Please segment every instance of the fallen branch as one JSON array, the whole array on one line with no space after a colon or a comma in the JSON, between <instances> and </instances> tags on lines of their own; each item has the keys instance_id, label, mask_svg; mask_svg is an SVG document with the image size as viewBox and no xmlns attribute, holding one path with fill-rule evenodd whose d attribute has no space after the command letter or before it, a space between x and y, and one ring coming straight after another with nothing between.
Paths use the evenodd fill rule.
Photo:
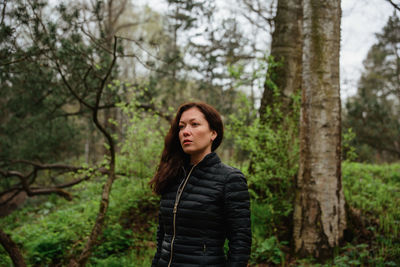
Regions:
<instances>
[{"instance_id":1,"label":"fallen branch","mask_svg":"<svg viewBox=\"0 0 400 267\"><path fill-rule=\"evenodd\" d=\"M5 234L1 228L0 231L0 242L9 255L15 267L24 267L27 265L26 264L22 256L18 247L6 233Z\"/></svg>"},{"instance_id":2,"label":"fallen branch","mask_svg":"<svg viewBox=\"0 0 400 267\"><path fill-rule=\"evenodd\" d=\"M43 195L56 194L68 200L72 200L72 194L62 189L71 187L91 178L95 172L99 172L101 174L108 174L108 170L104 167L96 168L87 168L74 166L63 164L46 164L25 160L11 160L9 166L17 163L21 163L33 166L33 170L27 174L14 170L8 171L0 170L0 175L7 178L16 177L20 180L20 183L0 193L0 197L9 193L13 193L0 203L0 206L5 205L14 199L21 191L25 191L30 198L37 195ZM58 175L68 173L76 173L79 171L87 171L90 173L82 177L69 182L49 187L38 187L32 186L35 180L38 171L42 171L45 170L58 170Z\"/></svg>"}]
</instances>

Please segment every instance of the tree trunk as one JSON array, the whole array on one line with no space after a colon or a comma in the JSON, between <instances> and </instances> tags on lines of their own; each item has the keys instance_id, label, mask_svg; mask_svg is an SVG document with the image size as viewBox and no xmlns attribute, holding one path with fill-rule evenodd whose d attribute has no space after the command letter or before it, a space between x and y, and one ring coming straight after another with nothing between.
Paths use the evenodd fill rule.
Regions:
<instances>
[{"instance_id":1,"label":"tree trunk","mask_svg":"<svg viewBox=\"0 0 400 267\"><path fill-rule=\"evenodd\" d=\"M346 225L343 190L341 180L341 114L339 72L340 26L341 11L340 6L340 0L325 1L319 0L304 0L303 5L304 18L303 27L303 71L302 102L300 124L300 164L298 173L294 214L294 238L295 252L302 256L311 256L317 258L323 258L331 254L333 247L338 246Z\"/></svg>"},{"instance_id":2,"label":"tree trunk","mask_svg":"<svg viewBox=\"0 0 400 267\"><path fill-rule=\"evenodd\" d=\"M106 86L106 83L110 77L112 71L117 59L117 37L114 37L113 58L108 68L108 70L96 92L96 102L93 107L89 106L92 111L92 119L97 128L102 134L107 141L110 158L109 160L108 177L106 183L104 184L98 214L90 235L83 250L77 259L71 259L69 263L69 267L85 266L92 252L94 246L97 244L103 228L107 212L109 205L109 201L112 185L116 178L115 171L115 144L111 133L99 121L99 109L100 101ZM80 99L78 100L82 101L84 100Z\"/></svg>"},{"instance_id":3,"label":"tree trunk","mask_svg":"<svg viewBox=\"0 0 400 267\"><path fill-rule=\"evenodd\" d=\"M0 229L0 242L1 244L8 253L15 267L25 267L26 265L24 260L17 245L15 244L9 236Z\"/></svg>"},{"instance_id":4,"label":"tree trunk","mask_svg":"<svg viewBox=\"0 0 400 267\"><path fill-rule=\"evenodd\" d=\"M274 99L274 90L269 82L264 83L264 90L260 107L260 116L263 120L266 108L276 101L282 102L282 108L285 113L290 110L291 100L291 96L301 89L302 55L302 0L278 0L277 13L275 19L275 29L272 36L271 55L275 62L282 62L277 67L274 63L269 65L268 70L267 79L270 79L278 88L280 95L279 99Z\"/></svg>"},{"instance_id":5,"label":"tree trunk","mask_svg":"<svg viewBox=\"0 0 400 267\"><path fill-rule=\"evenodd\" d=\"M268 119L273 119L272 126L277 126L282 124L283 117L275 114L280 114L291 115L293 110L292 105L292 96L301 90L302 82L302 21L303 17L302 10L302 0L278 0L277 7L277 12L274 21L275 29L272 35L271 54L273 61L269 62L263 94L259 110L260 122L265 125ZM272 108L274 103L278 103L281 105L270 118L267 118L266 113L267 106ZM298 147L294 145L298 136L297 131L291 131L292 139L292 144L286 149L291 152ZM249 165L249 172L254 173L254 160L252 159ZM286 130L291 125L283 125Z\"/></svg>"}]
</instances>

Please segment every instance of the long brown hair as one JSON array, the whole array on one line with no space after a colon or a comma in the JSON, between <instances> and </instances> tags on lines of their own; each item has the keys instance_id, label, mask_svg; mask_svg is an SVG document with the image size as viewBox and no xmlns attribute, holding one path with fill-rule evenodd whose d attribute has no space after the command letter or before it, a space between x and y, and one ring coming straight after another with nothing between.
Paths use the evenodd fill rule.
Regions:
<instances>
[{"instance_id":1,"label":"long brown hair","mask_svg":"<svg viewBox=\"0 0 400 267\"><path fill-rule=\"evenodd\" d=\"M168 133L165 138L164 147L159 165L156 174L149 183L155 193L162 194L163 190L170 180L174 179L180 172L181 168L189 157L183 150L179 141L179 123L182 113L188 109L196 107L202 112L209 125L210 129L216 131L217 135L212 144L211 150L214 151L218 148L222 141L223 137L223 125L221 117L217 110L213 107L203 102L191 102L183 104L179 107Z\"/></svg>"}]
</instances>

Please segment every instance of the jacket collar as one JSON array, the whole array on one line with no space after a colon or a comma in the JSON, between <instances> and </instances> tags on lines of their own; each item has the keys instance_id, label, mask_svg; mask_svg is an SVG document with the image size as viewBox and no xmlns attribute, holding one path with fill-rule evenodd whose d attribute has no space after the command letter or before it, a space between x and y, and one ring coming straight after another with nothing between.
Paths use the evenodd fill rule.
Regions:
<instances>
[{"instance_id":1,"label":"jacket collar","mask_svg":"<svg viewBox=\"0 0 400 267\"><path fill-rule=\"evenodd\" d=\"M205 167L217 164L221 162L221 161L219 157L215 152L212 152L208 154L196 165L199 167Z\"/></svg>"}]
</instances>

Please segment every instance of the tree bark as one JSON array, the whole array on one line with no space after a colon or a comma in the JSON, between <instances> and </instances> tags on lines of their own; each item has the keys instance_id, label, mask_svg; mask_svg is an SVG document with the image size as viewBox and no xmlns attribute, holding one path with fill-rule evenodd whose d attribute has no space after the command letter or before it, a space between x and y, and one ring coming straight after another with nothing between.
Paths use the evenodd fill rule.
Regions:
<instances>
[{"instance_id":1,"label":"tree bark","mask_svg":"<svg viewBox=\"0 0 400 267\"><path fill-rule=\"evenodd\" d=\"M282 124L283 116L274 116L277 114L291 115L293 111L292 103L293 95L301 91L302 81L302 22L303 18L302 9L302 0L278 0L277 7L277 12L274 21L275 29L272 35L271 53L272 61L269 62L264 89L259 110L260 121L264 126L271 118L272 127L277 126ZM290 131L292 136L292 145L288 146L287 150L291 152L298 148L294 144L298 136L297 131ZM275 110L273 115L267 118L267 107L273 108L276 103L280 104L279 110ZM254 173L254 162L252 158L249 165L249 172ZM290 125L285 124L283 128L287 129Z\"/></svg>"},{"instance_id":2,"label":"tree bark","mask_svg":"<svg viewBox=\"0 0 400 267\"><path fill-rule=\"evenodd\" d=\"M15 267L25 267L26 265L24 260L18 247L9 236L0 229L0 242L9 255Z\"/></svg>"},{"instance_id":3,"label":"tree bark","mask_svg":"<svg viewBox=\"0 0 400 267\"><path fill-rule=\"evenodd\" d=\"M275 62L282 62L278 65L273 64L268 67L267 79L270 79L278 88L280 95L279 99L274 99L274 88L271 87L271 84L266 82L264 85L264 90L259 111L261 119L264 119L265 110L267 106L271 106L276 100L282 102L282 108L285 113L290 110L291 100L291 96L295 93L301 90L302 60L302 9L302 0L278 0L277 13L275 19L275 29L272 36L271 55Z\"/></svg>"},{"instance_id":4,"label":"tree bark","mask_svg":"<svg viewBox=\"0 0 400 267\"><path fill-rule=\"evenodd\" d=\"M294 211L294 236L295 252L302 256L310 256L321 259L331 255L333 247L338 246L346 226L344 198L341 180L341 114L339 72L340 26L341 11L340 0L325 1L319 0L304 0L303 5L303 73L302 102L300 124L300 160L299 171L296 183L296 195Z\"/></svg>"},{"instance_id":5,"label":"tree bark","mask_svg":"<svg viewBox=\"0 0 400 267\"><path fill-rule=\"evenodd\" d=\"M93 247L98 243L98 238L102 233L103 228L109 204L110 195L113 183L116 179L115 170L115 144L110 132L108 132L104 125L100 124L98 115L100 102L103 94L106 83L109 79L117 58L117 37L114 37L113 59L108 68L108 70L97 89L95 106L90 109L93 111L92 118L94 123L107 141L109 148L108 148L110 157L108 175L107 180L103 188L99 209L94 226L82 252L77 259L71 259L69 263L69 267L85 266L92 252ZM84 100L78 98L80 101Z\"/></svg>"}]
</instances>

